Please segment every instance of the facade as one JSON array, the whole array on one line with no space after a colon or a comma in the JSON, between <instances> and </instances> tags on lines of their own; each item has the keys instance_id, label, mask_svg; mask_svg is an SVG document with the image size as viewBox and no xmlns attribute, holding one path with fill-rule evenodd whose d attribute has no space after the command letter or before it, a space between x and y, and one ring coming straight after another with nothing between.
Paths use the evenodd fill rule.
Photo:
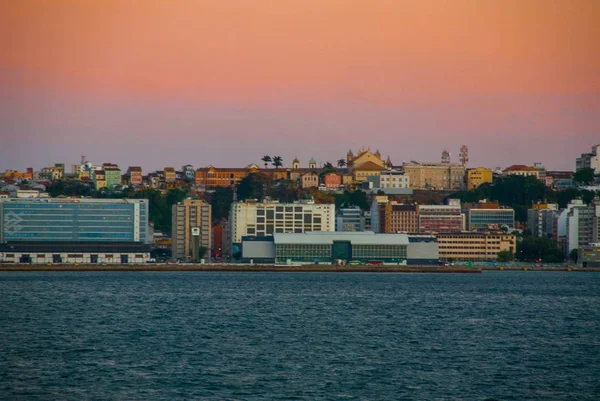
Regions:
<instances>
[{"instance_id":1,"label":"facade","mask_svg":"<svg viewBox=\"0 0 600 401\"><path fill-rule=\"evenodd\" d=\"M319 175L315 173L306 173L301 176L301 187L304 188L315 188L319 186Z\"/></svg>"},{"instance_id":2,"label":"facade","mask_svg":"<svg viewBox=\"0 0 600 401\"><path fill-rule=\"evenodd\" d=\"M326 174L323 177L323 183L324 187L328 190L335 190L339 189L342 185L342 175L338 173L331 172Z\"/></svg>"},{"instance_id":3,"label":"facade","mask_svg":"<svg viewBox=\"0 0 600 401\"><path fill-rule=\"evenodd\" d=\"M358 232L365 231L365 218L362 209L356 206L354 207L346 208L342 208L337 211L336 217L336 221L335 232Z\"/></svg>"},{"instance_id":4,"label":"facade","mask_svg":"<svg viewBox=\"0 0 600 401\"><path fill-rule=\"evenodd\" d=\"M522 177L532 176L539 179L539 170L533 167L529 167L525 165L512 165L503 171L504 175L508 176L513 175L524 176Z\"/></svg>"},{"instance_id":5,"label":"facade","mask_svg":"<svg viewBox=\"0 0 600 401\"><path fill-rule=\"evenodd\" d=\"M600 174L600 156L598 153L598 149L600 148L600 144L599 144L592 147L591 153L585 153L580 155L582 156L576 159L576 171L586 168L590 168L594 169L596 175Z\"/></svg>"},{"instance_id":6,"label":"facade","mask_svg":"<svg viewBox=\"0 0 600 401\"><path fill-rule=\"evenodd\" d=\"M188 256L194 260L201 258L210 256L212 231L211 226L212 212L210 204L202 200L185 199L184 201L172 206L172 256L175 258L186 258ZM206 250L206 255L198 255L198 251L201 246Z\"/></svg>"},{"instance_id":7,"label":"facade","mask_svg":"<svg viewBox=\"0 0 600 401\"><path fill-rule=\"evenodd\" d=\"M378 185L373 185L377 188L385 189L390 188L410 188L410 181L409 177L402 172L397 170L387 170L381 172L379 176L379 180Z\"/></svg>"},{"instance_id":8,"label":"facade","mask_svg":"<svg viewBox=\"0 0 600 401\"><path fill-rule=\"evenodd\" d=\"M143 177L142 168L138 166L133 166L129 167L126 173L130 185L134 186L138 186L142 184Z\"/></svg>"},{"instance_id":9,"label":"facade","mask_svg":"<svg viewBox=\"0 0 600 401\"><path fill-rule=\"evenodd\" d=\"M195 179L195 170L193 166L191 165L184 165L183 167L182 165L181 171L185 179L192 181L196 180Z\"/></svg>"},{"instance_id":10,"label":"facade","mask_svg":"<svg viewBox=\"0 0 600 401\"><path fill-rule=\"evenodd\" d=\"M472 208L467 210L467 230L473 231L482 230L498 230L504 227L508 229L515 229L515 218L514 209L510 208Z\"/></svg>"},{"instance_id":11,"label":"facade","mask_svg":"<svg viewBox=\"0 0 600 401\"><path fill-rule=\"evenodd\" d=\"M26 199L10 198L0 200L0 242L16 242L20 241L35 242L132 242L147 243L151 240L147 237L148 217L148 201L135 199L110 199L46 198Z\"/></svg>"},{"instance_id":12,"label":"facade","mask_svg":"<svg viewBox=\"0 0 600 401\"><path fill-rule=\"evenodd\" d=\"M93 177L96 191L97 190L107 187L106 181L105 174L104 170L98 170L94 172L94 177Z\"/></svg>"},{"instance_id":13,"label":"facade","mask_svg":"<svg viewBox=\"0 0 600 401\"><path fill-rule=\"evenodd\" d=\"M121 172L120 168L116 165L111 163L103 163L103 169L105 177L106 187L112 190L116 186L121 184Z\"/></svg>"},{"instance_id":14,"label":"facade","mask_svg":"<svg viewBox=\"0 0 600 401\"><path fill-rule=\"evenodd\" d=\"M600 243L593 243L588 245L582 246L578 249L578 264L584 268L589 267L600 267Z\"/></svg>"},{"instance_id":15,"label":"facade","mask_svg":"<svg viewBox=\"0 0 600 401\"><path fill-rule=\"evenodd\" d=\"M30 199L9 198L0 200L0 261L10 263L141 263L149 259L149 245L148 204L147 200L115 199L42 198Z\"/></svg>"},{"instance_id":16,"label":"facade","mask_svg":"<svg viewBox=\"0 0 600 401\"><path fill-rule=\"evenodd\" d=\"M164 181L166 184L171 183L171 184L176 182L177 176L175 169L172 167L165 167L163 170L163 177Z\"/></svg>"},{"instance_id":17,"label":"facade","mask_svg":"<svg viewBox=\"0 0 600 401\"><path fill-rule=\"evenodd\" d=\"M377 227L380 233L419 233L418 205L410 204L404 204L393 201L378 204L377 217L378 222Z\"/></svg>"},{"instance_id":18,"label":"facade","mask_svg":"<svg viewBox=\"0 0 600 401\"><path fill-rule=\"evenodd\" d=\"M475 168L473 169L468 169L466 174L467 180L467 190L472 190L478 188L481 184L488 183L493 183L493 173L491 170L484 168Z\"/></svg>"},{"instance_id":19,"label":"facade","mask_svg":"<svg viewBox=\"0 0 600 401\"><path fill-rule=\"evenodd\" d=\"M231 249L240 244L243 236L270 236L276 233L301 233L309 231L335 231L335 204L316 204L311 200L292 203L281 203L274 201L255 202L257 201L234 202L231 207L229 220Z\"/></svg>"},{"instance_id":20,"label":"facade","mask_svg":"<svg viewBox=\"0 0 600 401\"><path fill-rule=\"evenodd\" d=\"M554 228L553 225L555 220L555 216L558 215L558 205L554 204L533 204L531 209L528 210L528 228L531 232L533 236L540 237L547 237L551 238L553 233Z\"/></svg>"},{"instance_id":21,"label":"facade","mask_svg":"<svg viewBox=\"0 0 600 401\"><path fill-rule=\"evenodd\" d=\"M465 187L465 168L462 164L440 163L426 163L410 162L403 165L404 174L408 176L411 188L422 190L426 189L437 190L463 190Z\"/></svg>"},{"instance_id":22,"label":"facade","mask_svg":"<svg viewBox=\"0 0 600 401\"><path fill-rule=\"evenodd\" d=\"M516 250L516 236L512 234L496 233L444 233L436 235L439 246L439 254L440 260L449 261L486 261L497 260L498 253L502 251L508 251L515 254Z\"/></svg>"},{"instance_id":23,"label":"facade","mask_svg":"<svg viewBox=\"0 0 600 401\"><path fill-rule=\"evenodd\" d=\"M195 185L207 189L213 189L217 187L229 187L236 186L247 176L252 173L258 173L259 169L257 165L252 164L244 168L217 168L213 166L209 166L205 168L200 168L195 171Z\"/></svg>"},{"instance_id":24,"label":"facade","mask_svg":"<svg viewBox=\"0 0 600 401\"><path fill-rule=\"evenodd\" d=\"M450 199L447 205L418 205L417 211L418 215L419 227L418 232L424 234L428 234L452 232L459 232L464 230L463 216L461 210L460 201L455 199Z\"/></svg>"},{"instance_id":25,"label":"facade","mask_svg":"<svg viewBox=\"0 0 600 401\"><path fill-rule=\"evenodd\" d=\"M14 170L6 170L3 175L3 178L17 181L22 180L26 180L31 181L33 178L34 173L32 168L28 168L25 172L21 172Z\"/></svg>"}]
</instances>

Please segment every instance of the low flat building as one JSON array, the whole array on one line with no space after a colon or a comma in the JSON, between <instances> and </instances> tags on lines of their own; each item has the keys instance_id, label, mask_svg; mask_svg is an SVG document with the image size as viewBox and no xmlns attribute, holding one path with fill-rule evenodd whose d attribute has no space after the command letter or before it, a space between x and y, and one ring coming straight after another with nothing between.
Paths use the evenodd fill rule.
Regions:
<instances>
[{"instance_id":1,"label":"low flat building","mask_svg":"<svg viewBox=\"0 0 600 401\"><path fill-rule=\"evenodd\" d=\"M457 233L445 233L437 234L436 238L439 245L439 252L440 260L449 261L490 261L497 260L498 253L502 251L508 251L515 254L516 250L516 237L514 234L494 233L485 233L459 232Z\"/></svg>"},{"instance_id":2,"label":"low flat building","mask_svg":"<svg viewBox=\"0 0 600 401\"><path fill-rule=\"evenodd\" d=\"M591 243L591 244L583 246L578 249L578 264L583 267L600 267L600 243Z\"/></svg>"},{"instance_id":3,"label":"low flat building","mask_svg":"<svg viewBox=\"0 0 600 401\"><path fill-rule=\"evenodd\" d=\"M371 232L309 232L300 234L274 234L272 238L244 238L242 244L242 258L243 262L266 263L274 262L278 264L308 264L321 263L325 264L340 263L358 263L365 264L410 265L437 264L439 257L438 243L433 240L426 241L412 240L405 234L378 234Z\"/></svg>"}]
</instances>

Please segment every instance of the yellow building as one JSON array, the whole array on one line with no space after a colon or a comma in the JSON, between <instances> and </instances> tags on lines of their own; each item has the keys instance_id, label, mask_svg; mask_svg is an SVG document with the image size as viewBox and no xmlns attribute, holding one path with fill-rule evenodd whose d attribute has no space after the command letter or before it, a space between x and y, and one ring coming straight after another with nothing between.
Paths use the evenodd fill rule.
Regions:
<instances>
[{"instance_id":1,"label":"yellow building","mask_svg":"<svg viewBox=\"0 0 600 401\"><path fill-rule=\"evenodd\" d=\"M472 190L478 187L484 183L492 183L493 179L493 171L483 168L475 168L467 170L467 189Z\"/></svg>"},{"instance_id":2,"label":"yellow building","mask_svg":"<svg viewBox=\"0 0 600 401\"><path fill-rule=\"evenodd\" d=\"M411 188L422 190L426 189L435 190L463 190L465 186L465 168L462 164L440 163L426 163L410 162L403 165L404 174L408 176Z\"/></svg>"},{"instance_id":3,"label":"yellow building","mask_svg":"<svg viewBox=\"0 0 600 401\"><path fill-rule=\"evenodd\" d=\"M439 254L441 260L456 261L486 261L497 260L498 253L502 251L508 251L514 254L516 251L516 237L514 234L494 233L482 233L464 232L462 233L455 233L437 234L436 237L439 244Z\"/></svg>"},{"instance_id":4,"label":"yellow building","mask_svg":"<svg viewBox=\"0 0 600 401\"><path fill-rule=\"evenodd\" d=\"M383 171L387 169L386 165L379 152L373 153L369 150L363 147L355 157L351 150L347 155L347 166L348 172L352 174L352 180L356 183L361 183L366 180L370 176L378 176Z\"/></svg>"}]
</instances>

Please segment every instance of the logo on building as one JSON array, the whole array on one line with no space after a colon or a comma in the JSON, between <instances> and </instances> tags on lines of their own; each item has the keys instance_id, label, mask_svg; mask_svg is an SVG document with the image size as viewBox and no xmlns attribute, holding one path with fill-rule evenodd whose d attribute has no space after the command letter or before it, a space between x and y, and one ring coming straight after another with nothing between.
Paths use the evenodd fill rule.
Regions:
<instances>
[{"instance_id":1,"label":"logo on building","mask_svg":"<svg viewBox=\"0 0 600 401\"><path fill-rule=\"evenodd\" d=\"M23 230L23 226L21 224L23 220L19 215L14 212L10 212L5 215L5 219L4 230L7 234L15 233L19 232Z\"/></svg>"},{"instance_id":2,"label":"logo on building","mask_svg":"<svg viewBox=\"0 0 600 401\"><path fill-rule=\"evenodd\" d=\"M192 236L200 236L200 229L197 227L195 227L191 229L191 232Z\"/></svg>"}]
</instances>

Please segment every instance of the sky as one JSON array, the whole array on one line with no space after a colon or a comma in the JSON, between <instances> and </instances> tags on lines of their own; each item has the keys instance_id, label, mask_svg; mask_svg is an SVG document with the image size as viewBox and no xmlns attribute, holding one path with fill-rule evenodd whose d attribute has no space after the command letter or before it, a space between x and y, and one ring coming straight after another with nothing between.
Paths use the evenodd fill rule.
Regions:
<instances>
[{"instance_id":1,"label":"sky","mask_svg":"<svg viewBox=\"0 0 600 401\"><path fill-rule=\"evenodd\" d=\"M7 0L0 2L0 170L39 168L57 163L76 164L83 154L94 163L113 162L125 167L139 164L146 170L182 165L236 167L259 162L263 155L281 155L287 167L295 156L306 166L312 156L320 163L335 161L364 146L390 156L395 165L408 161L439 162L443 149L448 149L456 162L461 144L470 147L470 167L494 167L541 162L550 170L574 170L575 158L600 142L600 1L592 0L158 0Z\"/></svg>"}]
</instances>

